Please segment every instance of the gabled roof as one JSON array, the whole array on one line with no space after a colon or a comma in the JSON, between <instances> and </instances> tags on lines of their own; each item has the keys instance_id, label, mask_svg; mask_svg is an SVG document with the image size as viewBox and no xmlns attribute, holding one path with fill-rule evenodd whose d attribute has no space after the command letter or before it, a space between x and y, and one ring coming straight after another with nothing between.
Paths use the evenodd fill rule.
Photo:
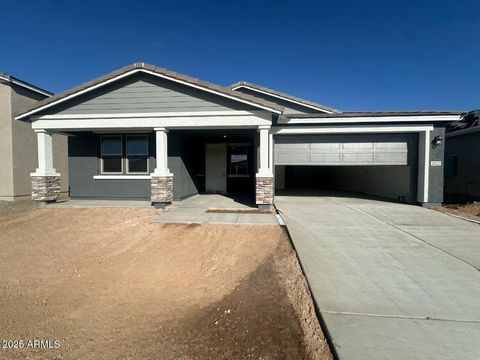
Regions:
<instances>
[{"instance_id":1,"label":"gabled roof","mask_svg":"<svg viewBox=\"0 0 480 360\"><path fill-rule=\"evenodd\" d=\"M275 97L311 108L320 111L328 113L336 113L340 112L340 110L333 108L314 102L281 92L259 85L252 83L244 81L240 81L229 86L233 90L238 90L239 88L243 88L247 89L261 93L265 93L270 96Z\"/></svg>"},{"instance_id":2,"label":"gabled roof","mask_svg":"<svg viewBox=\"0 0 480 360\"><path fill-rule=\"evenodd\" d=\"M129 65L105 75L60 93L36 103L27 111L16 117L16 119L21 119L58 104L118 80L139 72L147 73L191 87L195 88L259 108L270 111L277 114L281 114L284 108L277 104L249 95L234 91L230 89L186 75L171 71L167 69L158 67L141 62Z\"/></svg>"},{"instance_id":3,"label":"gabled roof","mask_svg":"<svg viewBox=\"0 0 480 360\"><path fill-rule=\"evenodd\" d=\"M3 82L11 83L43 95L47 97L50 97L54 94L41 88L21 80L14 77L8 74L0 72L0 81L5 81Z\"/></svg>"}]
</instances>

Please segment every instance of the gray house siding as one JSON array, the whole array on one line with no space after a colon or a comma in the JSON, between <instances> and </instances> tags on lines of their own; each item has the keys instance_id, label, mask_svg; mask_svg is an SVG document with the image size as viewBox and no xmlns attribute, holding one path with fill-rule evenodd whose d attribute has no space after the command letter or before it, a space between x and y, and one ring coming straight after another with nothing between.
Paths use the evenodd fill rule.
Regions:
<instances>
[{"instance_id":1,"label":"gray house siding","mask_svg":"<svg viewBox=\"0 0 480 360\"><path fill-rule=\"evenodd\" d=\"M446 151L445 149L446 158L455 159L453 166L452 173L447 173L445 180L445 193L447 200L456 201L476 201L480 200L480 128L479 131L455 136L446 137Z\"/></svg>"},{"instance_id":2,"label":"gray house siding","mask_svg":"<svg viewBox=\"0 0 480 360\"><path fill-rule=\"evenodd\" d=\"M48 111L49 114L106 114L129 113L174 112L216 111L239 110L255 110L250 106L234 101L187 86L146 74L139 74L120 80L84 95L68 101L64 104L60 104L53 109Z\"/></svg>"},{"instance_id":3,"label":"gray house siding","mask_svg":"<svg viewBox=\"0 0 480 360\"><path fill-rule=\"evenodd\" d=\"M241 92L245 94L250 95L272 102L284 107L284 114L303 113L322 113L322 111L316 110L312 108L298 104L293 103L290 101L283 100L279 98L265 94L245 88L239 88L234 91Z\"/></svg>"}]
</instances>

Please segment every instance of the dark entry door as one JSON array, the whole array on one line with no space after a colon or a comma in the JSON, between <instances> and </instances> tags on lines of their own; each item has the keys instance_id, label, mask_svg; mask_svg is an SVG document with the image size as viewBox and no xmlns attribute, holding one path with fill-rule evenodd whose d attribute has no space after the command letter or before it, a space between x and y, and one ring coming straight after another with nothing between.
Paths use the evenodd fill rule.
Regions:
<instances>
[{"instance_id":1,"label":"dark entry door","mask_svg":"<svg viewBox=\"0 0 480 360\"><path fill-rule=\"evenodd\" d=\"M226 143L218 143L216 144L206 144L206 192L215 193L226 193L226 166L227 160Z\"/></svg>"}]
</instances>

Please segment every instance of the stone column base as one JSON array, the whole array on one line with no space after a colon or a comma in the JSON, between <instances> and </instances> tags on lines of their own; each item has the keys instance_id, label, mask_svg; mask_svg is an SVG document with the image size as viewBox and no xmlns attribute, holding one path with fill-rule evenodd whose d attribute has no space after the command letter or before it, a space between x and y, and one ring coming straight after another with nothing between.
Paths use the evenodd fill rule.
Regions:
<instances>
[{"instance_id":1,"label":"stone column base","mask_svg":"<svg viewBox=\"0 0 480 360\"><path fill-rule=\"evenodd\" d=\"M173 176L157 176L151 175L151 201L156 207L163 208L167 204L171 203L173 199Z\"/></svg>"},{"instance_id":2,"label":"stone column base","mask_svg":"<svg viewBox=\"0 0 480 360\"><path fill-rule=\"evenodd\" d=\"M35 175L31 176L32 186L32 200L37 201L49 202L50 201L56 201L59 197L61 192L60 183L60 176L38 176Z\"/></svg>"},{"instance_id":3,"label":"stone column base","mask_svg":"<svg viewBox=\"0 0 480 360\"><path fill-rule=\"evenodd\" d=\"M270 208L273 203L274 190L273 187L273 177L256 177L256 203L259 208L265 209Z\"/></svg>"}]
</instances>

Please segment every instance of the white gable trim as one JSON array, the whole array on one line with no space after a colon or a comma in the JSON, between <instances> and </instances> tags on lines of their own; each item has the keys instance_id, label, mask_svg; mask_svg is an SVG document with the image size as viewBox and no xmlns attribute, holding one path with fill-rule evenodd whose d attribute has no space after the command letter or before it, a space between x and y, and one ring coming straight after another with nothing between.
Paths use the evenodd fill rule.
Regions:
<instances>
[{"instance_id":1,"label":"white gable trim","mask_svg":"<svg viewBox=\"0 0 480 360\"><path fill-rule=\"evenodd\" d=\"M247 85L239 85L233 88L232 89L232 90L236 90L242 88L244 88L260 93L283 100L289 102L300 105L305 107L324 112L330 114L335 113L335 112L328 110L324 109L324 108L304 103L304 102L293 100L289 98L275 94L272 93L267 91L261 90L258 89Z\"/></svg>"},{"instance_id":2,"label":"white gable trim","mask_svg":"<svg viewBox=\"0 0 480 360\"><path fill-rule=\"evenodd\" d=\"M261 105L242 99L210 89L185 81L174 78L169 76L145 69L140 68L138 69L134 69L110 79L84 89L62 98L58 100L27 112L16 117L15 119L19 120L69 100L104 86L121 79L140 72L146 73L155 76L174 82L178 83L223 97L255 107L263 109L277 114L281 114L281 111Z\"/></svg>"}]
</instances>

